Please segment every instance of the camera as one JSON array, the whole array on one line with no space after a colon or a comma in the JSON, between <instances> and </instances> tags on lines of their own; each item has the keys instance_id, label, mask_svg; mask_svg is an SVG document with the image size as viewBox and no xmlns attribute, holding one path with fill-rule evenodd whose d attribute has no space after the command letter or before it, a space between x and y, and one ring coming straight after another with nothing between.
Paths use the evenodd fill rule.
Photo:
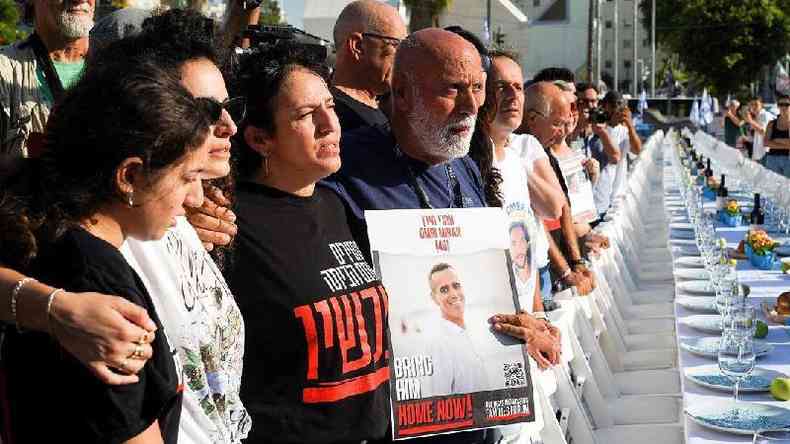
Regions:
<instances>
[{"instance_id":1,"label":"camera","mask_svg":"<svg viewBox=\"0 0 790 444\"><path fill-rule=\"evenodd\" d=\"M243 34L243 38L248 38L250 42L250 48L236 48L236 55L240 58L264 54L279 48L295 48L307 59L311 62L324 65L328 64L330 42L289 25L249 25Z\"/></svg>"},{"instance_id":2,"label":"camera","mask_svg":"<svg viewBox=\"0 0 790 444\"><path fill-rule=\"evenodd\" d=\"M606 110L601 107L597 107L589 111L589 120L594 124L604 124L610 121L611 116Z\"/></svg>"}]
</instances>

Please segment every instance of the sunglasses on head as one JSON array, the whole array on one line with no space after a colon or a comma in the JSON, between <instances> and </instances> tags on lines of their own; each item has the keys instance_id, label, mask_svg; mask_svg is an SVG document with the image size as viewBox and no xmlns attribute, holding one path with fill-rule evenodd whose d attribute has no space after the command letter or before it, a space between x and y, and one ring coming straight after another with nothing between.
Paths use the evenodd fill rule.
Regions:
<instances>
[{"instance_id":1,"label":"sunglasses on head","mask_svg":"<svg viewBox=\"0 0 790 444\"><path fill-rule=\"evenodd\" d=\"M239 97L229 98L221 102L213 98L207 97L199 97L195 99L205 106L211 118L214 122L218 122L221 118L223 109L227 111L234 123L238 124L243 120L246 115L246 101L244 97Z\"/></svg>"}]
</instances>

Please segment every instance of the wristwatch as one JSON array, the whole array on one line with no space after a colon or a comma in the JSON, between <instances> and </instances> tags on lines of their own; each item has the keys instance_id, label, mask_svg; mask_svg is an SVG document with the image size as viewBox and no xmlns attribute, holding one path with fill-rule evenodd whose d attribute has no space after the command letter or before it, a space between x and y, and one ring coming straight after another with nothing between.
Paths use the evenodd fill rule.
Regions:
<instances>
[{"instance_id":1,"label":"wristwatch","mask_svg":"<svg viewBox=\"0 0 790 444\"><path fill-rule=\"evenodd\" d=\"M261 5L262 1L263 0L242 0L242 5L245 10L249 11L253 9L257 8Z\"/></svg>"}]
</instances>

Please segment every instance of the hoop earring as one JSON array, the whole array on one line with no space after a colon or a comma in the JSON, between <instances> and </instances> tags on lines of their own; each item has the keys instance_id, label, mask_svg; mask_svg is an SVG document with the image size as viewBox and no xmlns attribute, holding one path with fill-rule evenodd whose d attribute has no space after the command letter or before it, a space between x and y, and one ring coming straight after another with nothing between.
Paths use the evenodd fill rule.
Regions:
<instances>
[{"instance_id":1,"label":"hoop earring","mask_svg":"<svg viewBox=\"0 0 790 444\"><path fill-rule=\"evenodd\" d=\"M134 207L134 195L132 191L126 193L127 203L129 207Z\"/></svg>"}]
</instances>

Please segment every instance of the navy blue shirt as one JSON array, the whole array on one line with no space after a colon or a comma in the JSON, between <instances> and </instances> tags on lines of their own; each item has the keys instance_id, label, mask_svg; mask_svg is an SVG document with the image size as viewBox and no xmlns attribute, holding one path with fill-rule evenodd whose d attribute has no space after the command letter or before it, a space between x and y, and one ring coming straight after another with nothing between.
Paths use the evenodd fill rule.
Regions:
<instances>
[{"instance_id":1,"label":"navy blue shirt","mask_svg":"<svg viewBox=\"0 0 790 444\"><path fill-rule=\"evenodd\" d=\"M432 208L470 207L486 207L480 173L475 163L467 156L439 165L431 166L400 153L396 148L397 143L388 128L364 127L341 136L341 170L320 183L333 189L345 203L353 236L363 251L369 255L369 246L364 218L364 210L417 209L426 207L419 196L421 188Z\"/></svg>"}]
</instances>

